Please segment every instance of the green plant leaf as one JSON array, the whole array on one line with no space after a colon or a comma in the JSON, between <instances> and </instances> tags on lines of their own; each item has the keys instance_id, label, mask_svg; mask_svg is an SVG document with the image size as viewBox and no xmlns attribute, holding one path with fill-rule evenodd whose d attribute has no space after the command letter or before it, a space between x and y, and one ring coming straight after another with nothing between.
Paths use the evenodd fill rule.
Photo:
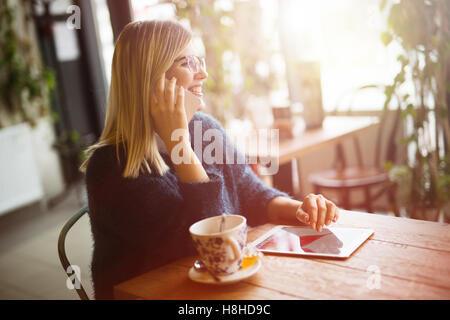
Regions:
<instances>
[{"instance_id":1,"label":"green plant leaf","mask_svg":"<svg viewBox=\"0 0 450 320\"><path fill-rule=\"evenodd\" d=\"M386 31L381 34L381 40L385 47L386 46L387 46L392 42L393 38L391 33L387 31Z\"/></svg>"},{"instance_id":2,"label":"green plant leaf","mask_svg":"<svg viewBox=\"0 0 450 320\"><path fill-rule=\"evenodd\" d=\"M393 166L393 163L390 161L386 161L383 166L384 170L387 172L389 172Z\"/></svg>"},{"instance_id":3,"label":"green plant leaf","mask_svg":"<svg viewBox=\"0 0 450 320\"><path fill-rule=\"evenodd\" d=\"M32 127L36 122L36 118L46 114L50 99L38 100L46 97L48 92L50 92L55 83L53 74L49 73L45 69L35 73L30 72L34 67L39 68L35 63L31 53L24 44L27 40L28 34L19 34L16 29L17 21L17 5L9 5L15 2L7 1L0 1L0 45L1 49L0 54L0 107L4 108L5 113L13 118L17 118L21 122L28 122Z\"/></svg>"},{"instance_id":4,"label":"green plant leaf","mask_svg":"<svg viewBox=\"0 0 450 320\"><path fill-rule=\"evenodd\" d=\"M394 86L392 85L388 85L384 87L386 88L385 89L384 92L386 96L392 96L392 95L394 92Z\"/></svg>"},{"instance_id":5,"label":"green plant leaf","mask_svg":"<svg viewBox=\"0 0 450 320\"><path fill-rule=\"evenodd\" d=\"M442 106L438 106L437 109L437 113L441 119L446 119L448 116L448 109L446 107Z\"/></svg>"},{"instance_id":6,"label":"green plant leaf","mask_svg":"<svg viewBox=\"0 0 450 320\"><path fill-rule=\"evenodd\" d=\"M402 101L405 102L409 99L410 95L409 94L405 94L402 98Z\"/></svg>"},{"instance_id":7,"label":"green plant leaf","mask_svg":"<svg viewBox=\"0 0 450 320\"><path fill-rule=\"evenodd\" d=\"M405 74L404 70L401 70L396 76L394 79L395 82L401 84L405 81Z\"/></svg>"}]
</instances>

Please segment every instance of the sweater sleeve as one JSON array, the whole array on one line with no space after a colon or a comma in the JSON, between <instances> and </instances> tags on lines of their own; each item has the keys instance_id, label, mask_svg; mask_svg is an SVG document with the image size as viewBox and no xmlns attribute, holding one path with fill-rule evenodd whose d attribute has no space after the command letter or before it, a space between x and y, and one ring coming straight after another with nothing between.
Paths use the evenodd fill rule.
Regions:
<instances>
[{"instance_id":1,"label":"sweater sleeve","mask_svg":"<svg viewBox=\"0 0 450 320\"><path fill-rule=\"evenodd\" d=\"M250 225L260 225L269 222L267 208L270 201L274 198L280 196L291 198L289 195L276 189L264 185L260 179L255 174L248 164L247 161L236 178L237 182L237 190L242 208L244 213L247 215ZM236 148L236 153L240 153Z\"/></svg>"},{"instance_id":2,"label":"sweater sleeve","mask_svg":"<svg viewBox=\"0 0 450 320\"><path fill-rule=\"evenodd\" d=\"M247 163L242 173L238 178L237 188L243 210L249 218L249 225L260 225L269 222L267 208L270 201L274 198L280 196L291 198L289 195L274 188L265 186L261 181L254 173Z\"/></svg>"},{"instance_id":3,"label":"sweater sleeve","mask_svg":"<svg viewBox=\"0 0 450 320\"><path fill-rule=\"evenodd\" d=\"M155 233L185 233L189 237L188 230L189 226L195 222L207 217L220 206L223 180L220 176L209 174L210 180L206 182L182 183L177 179L161 178L138 179L140 182L130 182L129 187L129 192L126 196L128 207L128 212L132 212L139 213L135 222L135 227L150 230ZM206 193L210 197L204 197Z\"/></svg>"},{"instance_id":4,"label":"sweater sleeve","mask_svg":"<svg viewBox=\"0 0 450 320\"><path fill-rule=\"evenodd\" d=\"M223 195L224 181L222 175L211 172L207 172L210 180L206 182L178 182L181 194L184 200L184 209L192 215L197 217L199 220L214 215L221 214L223 202Z\"/></svg>"}]
</instances>

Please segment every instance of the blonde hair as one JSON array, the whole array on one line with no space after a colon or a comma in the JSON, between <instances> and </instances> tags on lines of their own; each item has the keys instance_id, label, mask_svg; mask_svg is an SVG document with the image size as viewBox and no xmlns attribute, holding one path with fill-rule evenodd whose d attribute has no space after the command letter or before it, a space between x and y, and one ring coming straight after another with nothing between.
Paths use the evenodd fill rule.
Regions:
<instances>
[{"instance_id":1,"label":"blonde hair","mask_svg":"<svg viewBox=\"0 0 450 320\"><path fill-rule=\"evenodd\" d=\"M181 51L188 45L192 38L192 34L177 22L153 20L155 21L138 21L127 24L118 37L115 47L112 63L111 81L104 129L98 142L91 146L86 151L88 156L79 169L85 171L89 160L95 150L106 145L116 145L116 158L120 164L119 147L122 143L126 157L126 163L123 173L123 177L138 177L140 172L144 168L151 174L150 164L154 167L159 175L163 175L169 168L162 158L158 150L153 122L150 112L150 101L153 90L162 74L168 70Z\"/></svg>"}]
</instances>

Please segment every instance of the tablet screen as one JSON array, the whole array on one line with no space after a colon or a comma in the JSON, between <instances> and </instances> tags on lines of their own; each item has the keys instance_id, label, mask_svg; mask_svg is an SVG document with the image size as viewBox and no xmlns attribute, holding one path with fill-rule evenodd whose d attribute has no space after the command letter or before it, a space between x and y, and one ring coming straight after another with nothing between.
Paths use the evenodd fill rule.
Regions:
<instances>
[{"instance_id":1,"label":"tablet screen","mask_svg":"<svg viewBox=\"0 0 450 320\"><path fill-rule=\"evenodd\" d=\"M269 252L276 252L297 254L310 255L325 255L341 257L349 255L371 235L374 231L365 229L339 228L327 228L319 232L306 227L295 227L283 226L270 233L266 236L259 239L255 245L258 250Z\"/></svg>"}]
</instances>

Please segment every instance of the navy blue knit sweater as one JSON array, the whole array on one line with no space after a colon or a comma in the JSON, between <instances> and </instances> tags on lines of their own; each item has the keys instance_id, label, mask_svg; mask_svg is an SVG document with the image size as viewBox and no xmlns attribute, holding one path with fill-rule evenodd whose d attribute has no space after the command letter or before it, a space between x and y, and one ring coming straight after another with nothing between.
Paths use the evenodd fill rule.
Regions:
<instances>
[{"instance_id":1,"label":"navy blue knit sweater","mask_svg":"<svg viewBox=\"0 0 450 320\"><path fill-rule=\"evenodd\" d=\"M89 212L94 243L94 248L91 267L96 299L106 299L113 298L113 285L170 262L181 257L196 254L188 230L191 224L206 217L218 215L224 213L245 215L250 226L267 223L267 206L270 200L277 196L289 196L275 189L264 186L247 164L234 164L207 164L202 159L202 164L210 180L206 182L186 183L179 181L168 153L161 153L170 170L162 176L152 173L142 172L138 178L122 178L124 153L121 157L122 165L116 159L115 146L107 146L96 150L89 161L86 172L86 183L88 196ZM242 157L241 153L237 151L218 121L203 112L196 112L189 124L191 143L194 150L194 121L201 121L202 133L209 129L217 129L222 132L224 145L231 147L235 155ZM211 142L205 141L202 150ZM222 156L225 162L226 150Z\"/></svg>"}]
</instances>

